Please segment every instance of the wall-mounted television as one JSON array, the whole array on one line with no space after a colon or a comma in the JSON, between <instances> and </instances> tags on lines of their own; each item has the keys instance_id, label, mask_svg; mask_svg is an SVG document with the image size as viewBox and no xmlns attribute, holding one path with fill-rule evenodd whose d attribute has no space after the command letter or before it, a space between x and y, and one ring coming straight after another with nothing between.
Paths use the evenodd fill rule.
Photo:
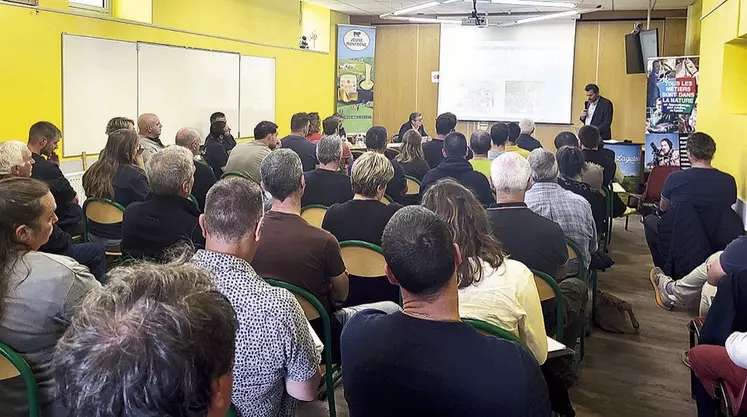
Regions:
<instances>
[{"instance_id":1,"label":"wall-mounted television","mask_svg":"<svg viewBox=\"0 0 747 417\"><path fill-rule=\"evenodd\" d=\"M646 72L646 65L649 58L654 58L659 56L658 45L658 28L649 30L625 34L626 70L627 74L637 74Z\"/></svg>"},{"instance_id":2,"label":"wall-mounted television","mask_svg":"<svg viewBox=\"0 0 747 417\"><path fill-rule=\"evenodd\" d=\"M639 38L641 46L642 58L644 66L644 69L649 59L659 57L658 38L658 30L657 28L649 30L639 32Z\"/></svg>"}]
</instances>

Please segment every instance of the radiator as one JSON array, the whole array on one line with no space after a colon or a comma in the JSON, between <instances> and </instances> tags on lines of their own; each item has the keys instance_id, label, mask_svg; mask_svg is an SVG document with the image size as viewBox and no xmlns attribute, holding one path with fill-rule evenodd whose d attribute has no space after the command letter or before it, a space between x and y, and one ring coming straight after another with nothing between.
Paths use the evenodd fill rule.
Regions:
<instances>
[{"instance_id":1,"label":"radiator","mask_svg":"<svg viewBox=\"0 0 747 417\"><path fill-rule=\"evenodd\" d=\"M65 174L65 178L66 177L77 194L79 203L82 206L85 200L85 194L82 183L82 177L85 171L76 172Z\"/></svg>"}]
</instances>

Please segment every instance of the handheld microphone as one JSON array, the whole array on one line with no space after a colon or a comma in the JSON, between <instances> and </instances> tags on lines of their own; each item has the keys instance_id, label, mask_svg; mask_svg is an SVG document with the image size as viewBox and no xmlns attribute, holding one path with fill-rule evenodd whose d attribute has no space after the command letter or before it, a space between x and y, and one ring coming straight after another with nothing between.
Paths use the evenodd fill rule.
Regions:
<instances>
[{"instance_id":1,"label":"handheld microphone","mask_svg":"<svg viewBox=\"0 0 747 417\"><path fill-rule=\"evenodd\" d=\"M585 101L585 110L589 110L588 109L590 105L590 102L589 101Z\"/></svg>"}]
</instances>

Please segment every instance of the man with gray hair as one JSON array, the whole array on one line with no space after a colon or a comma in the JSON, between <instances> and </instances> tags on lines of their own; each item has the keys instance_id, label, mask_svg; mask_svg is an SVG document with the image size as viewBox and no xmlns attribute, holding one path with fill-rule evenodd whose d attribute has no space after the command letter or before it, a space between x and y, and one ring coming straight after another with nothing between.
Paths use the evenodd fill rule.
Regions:
<instances>
[{"instance_id":1,"label":"man with gray hair","mask_svg":"<svg viewBox=\"0 0 747 417\"><path fill-rule=\"evenodd\" d=\"M195 168L194 179L194 184L191 193L195 198L201 211L204 211L206 195L209 189L215 184L216 180L213 170L207 164L202 157L200 151L200 136L196 129L192 128L182 128L177 133L175 139L175 144L187 148L194 155L193 159Z\"/></svg>"},{"instance_id":2,"label":"man with gray hair","mask_svg":"<svg viewBox=\"0 0 747 417\"><path fill-rule=\"evenodd\" d=\"M123 215L121 248L125 255L138 259L163 260L169 247L179 243L187 243L204 248L205 240L198 225L200 211L197 205L189 199L194 180L195 167L192 153L183 147L172 145L153 155L146 165L146 172L151 192L148 200L128 205Z\"/></svg>"},{"instance_id":3,"label":"man with gray hair","mask_svg":"<svg viewBox=\"0 0 747 417\"><path fill-rule=\"evenodd\" d=\"M145 264L117 268L110 272L108 286L92 291L75 312L69 327L57 344L53 362L54 374L62 401L71 416L102 416L106 415L137 416L173 415L203 417L225 417L231 404L232 375L235 353L234 343L238 326L232 306L224 296L216 292L206 271L183 263L161 265Z\"/></svg>"},{"instance_id":4,"label":"man with gray hair","mask_svg":"<svg viewBox=\"0 0 747 417\"><path fill-rule=\"evenodd\" d=\"M316 152L319 163L317 168L304 174L306 186L302 199L302 207L316 204L329 207L337 203L343 203L352 199L353 195L350 178L340 171L343 148L342 139L338 136L323 136L317 144Z\"/></svg>"},{"instance_id":5,"label":"man with gray hair","mask_svg":"<svg viewBox=\"0 0 747 417\"><path fill-rule=\"evenodd\" d=\"M328 232L308 224L301 216L301 199L306 185L300 157L291 149L280 149L269 154L261 164L262 187L273 196L272 209L264 215L263 236L251 265L262 278L279 280L298 286L311 293L321 302L331 319L332 341L331 352L334 360L339 358L339 343L342 326L356 312L364 308L374 308L384 311L398 311L398 305L388 302L336 309L337 305L344 303L349 294L349 280L337 239ZM319 319L311 322L317 334L323 334L323 328Z\"/></svg>"},{"instance_id":6,"label":"man with gray hair","mask_svg":"<svg viewBox=\"0 0 747 417\"><path fill-rule=\"evenodd\" d=\"M12 177L23 177L27 178L31 176L34 163L31 152L25 143L15 140L0 142L0 179Z\"/></svg>"},{"instance_id":7,"label":"man with gray hair","mask_svg":"<svg viewBox=\"0 0 747 417\"><path fill-rule=\"evenodd\" d=\"M526 194L526 204L533 211L555 222L563 229L565 236L576 244L581 250L581 257L588 271L591 260L591 254L596 252L598 248L597 232L590 204L582 197L570 191L564 189L557 183L558 175L558 165L554 154L548 150L536 149L530 154L528 161L531 169L532 187Z\"/></svg>"},{"instance_id":8,"label":"man with gray hair","mask_svg":"<svg viewBox=\"0 0 747 417\"><path fill-rule=\"evenodd\" d=\"M542 148L542 146L540 142L532 136L535 131L535 124L532 120L528 119L522 119L519 123L521 133L516 143L517 143L518 147L526 150L531 152L535 149Z\"/></svg>"},{"instance_id":9,"label":"man with gray hair","mask_svg":"<svg viewBox=\"0 0 747 417\"><path fill-rule=\"evenodd\" d=\"M271 286L260 277L250 265L258 247L263 226L263 194L259 186L244 178L230 177L217 183L208 193L205 214L200 216L200 226L206 239L205 249L197 251L192 260L193 264L210 272L214 286L228 298L236 311L240 330L236 342L237 351L234 367L234 390L233 401L240 415L293 416L297 400L311 401L315 398L320 379L319 359L303 310L292 294L285 290ZM263 233L262 240L269 235Z\"/></svg>"}]
</instances>

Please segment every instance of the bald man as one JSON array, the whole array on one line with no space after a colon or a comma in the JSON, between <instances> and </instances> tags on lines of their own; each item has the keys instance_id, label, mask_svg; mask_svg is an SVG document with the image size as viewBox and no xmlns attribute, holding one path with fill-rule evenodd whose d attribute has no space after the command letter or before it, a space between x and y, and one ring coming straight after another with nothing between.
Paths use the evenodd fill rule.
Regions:
<instances>
[{"instance_id":1,"label":"bald man","mask_svg":"<svg viewBox=\"0 0 747 417\"><path fill-rule=\"evenodd\" d=\"M138 131L140 140L140 144L143 148L143 162L146 164L152 155L164 149L164 146L159 137L160 137L162 125L159 119L155 114L149 113L144 113L138 119Z\"/></svg>"},{"instance_id":2,"label":"bald man","mask_svg":"<svg viewBox=\"0 0 747 417\"><path fill-rule=\"evenodd\" d=\"M205 163L200 154L200 136L196 129L190 128L182 128L177 132L175 140L176 145L184 147L190 150L194 156L195 171L194 176L194 184L192 190L192 194L197 200L200 211L204 212L206 195L210 188L215 184L216 180L212 168Z\"/></svg>"}]
</instances>

